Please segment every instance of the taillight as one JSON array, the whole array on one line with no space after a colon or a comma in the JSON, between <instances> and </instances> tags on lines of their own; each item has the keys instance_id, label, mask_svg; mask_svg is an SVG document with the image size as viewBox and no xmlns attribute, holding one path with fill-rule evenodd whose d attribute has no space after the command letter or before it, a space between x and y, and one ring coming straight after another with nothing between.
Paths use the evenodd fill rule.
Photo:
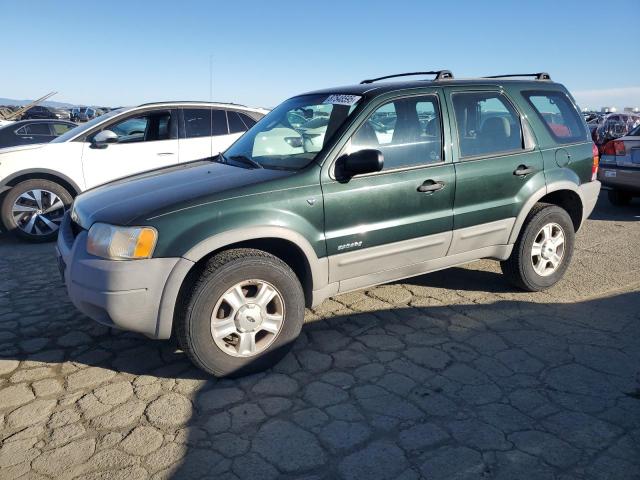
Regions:
<instances>
[{"instance_id":1,"label":"taillight","mask_svg":"<svg viewBox=\"0 0 640 480\"><path fill-rule=\"evenodd\" d=\"M626 150L625 146L624 141L620 140L614 140L613 143L613 148L616 156L623 156L626 154Z\"/></svg>"},{"instance_id":2,"label":"taillight","mask_svg":"<svg viewBox=\"0 0 640 480\"><path fill-rule=\"evenodd\" d=\"M591 177L591 181L595 181L597 178L598 169L599 163L599 152L597 146L594 144L592 144L592 149L593 159Z\"/></svg>"},{"instance_id":3,"label":"taillight","mask_svg":"<svg viewBox=\"0 0 640 480\"><path fill-rule=\"evenodd\" d=\"M615 155L614 141L608 141L604 146L602 150L603 155Z\"/></svg>"}]
</instances>

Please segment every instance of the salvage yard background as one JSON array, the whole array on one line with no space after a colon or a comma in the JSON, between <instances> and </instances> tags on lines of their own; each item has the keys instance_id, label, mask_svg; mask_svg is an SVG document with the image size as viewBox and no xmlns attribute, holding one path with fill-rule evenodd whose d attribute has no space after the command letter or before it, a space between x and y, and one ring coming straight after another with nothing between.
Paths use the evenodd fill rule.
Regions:
<instances>
[{"instance_id":1,"label":"salvage yard background","mask_svg":"<svg viewBox=\"0 0 640 480\"><path fill-rule=\"evenodd\" d=\"M551 291L535 294L515 292L499 274L496 262L487 261L336 297L311 313L293 352L272 371L236 380L213 380L194 369L172 342L158 342L99 326L76 311L68 300L58 274L51 244L29 246L2 235L0 241L0 478L125 478L361 478L372 479L533 478L537 478L627 479L640 477L640 201L628 208L613 208L603 197L578 237L574 259L566 278Z\"/></svg>"}]
</instances>

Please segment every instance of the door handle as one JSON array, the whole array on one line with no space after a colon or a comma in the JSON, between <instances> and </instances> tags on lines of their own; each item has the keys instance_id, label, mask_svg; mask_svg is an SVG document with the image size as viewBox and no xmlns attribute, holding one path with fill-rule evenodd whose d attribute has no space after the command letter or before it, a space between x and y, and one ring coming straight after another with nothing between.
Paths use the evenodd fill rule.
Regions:
<instances>
[{"instance_id":1,"label":"door handle","mask_svg":"<svg viewBox=\"0 0 640 480\"><path fill-rule=\"evenodd\" d=\"M425 193L432 193L440 190L444 188L445 183L440 181L435 181L430 179L422 183L417 189L418 192Z\"/></svg>"},{"instance_id":2,"label":"door handle","mask_svg":"<svg viewBox=\"0 0 640 480\"><path fill-rule=\"evenodd\" d=\"M159 156L165 156L174 155L174 153L172 152L161 152L156 154Z\"/></svg>"},{"instance_id":3,"label":"door handle","mask_svg":"<svg viewBox=\"0 0 640 480\"><path fill-rule=\"evenodd\" d=\"M524 165L519 165L513 173L514 175L519 176L525 176L532 173L536 172L535 168Z\"/></svg>"}]
</instances>

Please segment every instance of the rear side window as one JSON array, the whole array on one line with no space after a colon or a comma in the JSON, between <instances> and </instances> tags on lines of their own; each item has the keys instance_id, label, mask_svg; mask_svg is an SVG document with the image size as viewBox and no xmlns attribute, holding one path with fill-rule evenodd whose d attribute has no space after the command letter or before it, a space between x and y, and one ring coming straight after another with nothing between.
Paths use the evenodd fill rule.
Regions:
<instances>
[{"instance_id":1,"label":"rear side window","mask_svg":"<svg viewBox=\"0 0 640 480\"><path fill-rule=\"evenodd\" d=\"M458 134L461 157L489 156L523 150L522 131L519 115L503 94L496 92L459 92L452 95Z\"/></svg>"},{"instance_id":2,"label":"rear side window","mask_svg":"<svg viewBox=\"0 0 640 480\"><path fill-rule=\"evenodd\" d=\"M48 124L44 123L37 123L33 124L29 124L17 130L15 134L22 135L41 135L50 136L51 132Z\"/></svg>"},{"instance_id":3,"label":"rear side window","mask_svg":"<svg viewBox=\"0 0 640 480\"><path fill-rule=\"evenodd\" d=\"M214 136L221 135L229 135L226 112L223 110L218 110L214 109L212 112L213 134Z\"/></svg>"},{"instance_id":4,"label":"rear side window","mask_svg":"<svg viewBox=\"0 0 640 480\"><path fill-rule=\"evenodd\" d=\"M562 143L570 143L586 140L587 134L583 122L578 112L573 104L565 94L561 92L541 91L528 91L523 94L546 126L548 131L557 142Z\"/></svg>"},{"instance_id":5,"label":"rear side window","mask_svg":"<svg viewBox=\"0 0 640 480\"><path fill-rule=\"evenodd\" d=\"M242 120L239 115L239 114L233 111L227 111L229 126L230 133L235 133L246 132L247 128Z\"/></svg>"},{"instance_id":6,"label":"rear side window","mask_svg":"<svg viewBox=\"0 0 640 480\"><path fill-rule=\"evenodd\" d=\"M238 113L238 114L247 128L247 130L257 123L255 120L244 114L240 113Z\"/></svg>"},{"instance_id":7,"label":"rear side window","mask_svg":"<svg viewBox=\"0 0 640 480\"><path fill-rule=\"evenodd\" d=\"M212 127L211 120L211 109L207 108L203 109L184 109L183 111L185 131L185 138L191 138L206 137L211 136L211 131Z\"/></svg>"}]
</instances>

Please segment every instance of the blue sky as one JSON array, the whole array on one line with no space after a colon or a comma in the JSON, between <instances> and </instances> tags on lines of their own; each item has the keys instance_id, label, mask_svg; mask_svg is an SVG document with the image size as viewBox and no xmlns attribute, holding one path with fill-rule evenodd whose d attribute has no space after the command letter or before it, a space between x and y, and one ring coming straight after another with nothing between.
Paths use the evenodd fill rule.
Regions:
<instances>
[{"instance_id":1,"label":"blue sky","mask_svg":"<svg viewBox=\"0 0 640 480\"><path fill-rule=\"evenodd\" d=\"M352 83L375 75L449 67L457 77L545 70L573 91L582 107L619 106L640 106L640 61L637 52L637 37L623 25L640 14L640 0L620 1L607 5L599 1L456 1L438 2L394 0L344 1L133 1L88 2L84 1L20 1L0 0L0 24L3 40L0 75L0 97L21 99L37 97L53 89L60 93L51 100L113 106L160 100L209 100L209 56L213 56L213 99L269 107L292 95L313 89ZM611 41L614 33L621 39L620 43Z\"/></svg>"}]
</instances>

